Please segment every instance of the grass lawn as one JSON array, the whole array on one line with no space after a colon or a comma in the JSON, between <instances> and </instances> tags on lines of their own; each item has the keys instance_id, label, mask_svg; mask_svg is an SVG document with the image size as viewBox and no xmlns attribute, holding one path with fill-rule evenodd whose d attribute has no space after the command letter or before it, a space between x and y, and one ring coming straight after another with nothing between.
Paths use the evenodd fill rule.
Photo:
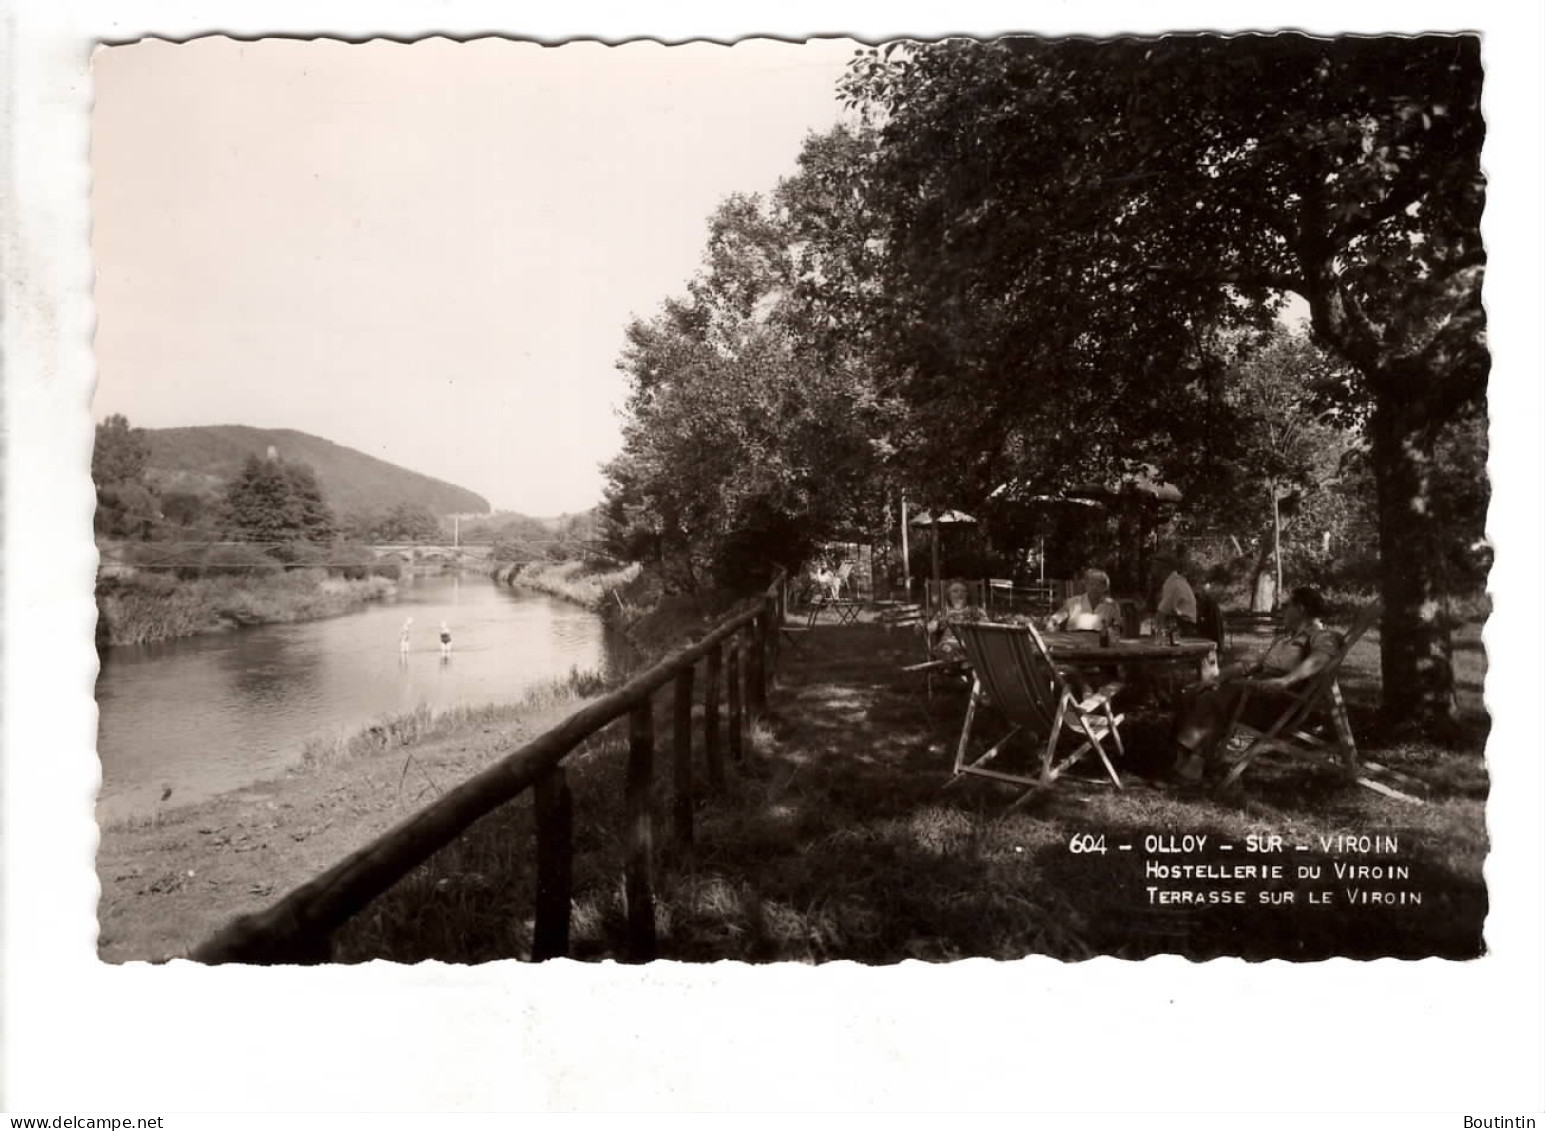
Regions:
<instances>
[{"instance_id":1,"label":"grass lawn","mask_svg":"<svg viewBox=\"0 0 1545 1131\"><path fill-rule=\"evenodd\" d=\"M656 881L659 956L666 959L886 963L909 959L1186 955L1194 958L1473 957L1483 952L1486 771L1480 688L1485 664L1477 625L1462 634L1459 675L1470 735L1458 750L1421 742L1381 743L1374 716L1379 672L1376 633L1349 656L1342 681L1364 756L1427 783L1427 804L1416 807L1341 781L1327 770L1296 761L1258 762L1233 796L1186 795L1167 782L1166 719L1129 712L1123 790L1069 777L1028 807L1009 813L1014 788L974 778L946 785L966 696L958 689L932 696L899 669L917 658L912 635L861 623L820 626L784 655L777 688L749 753L717 796L699 798L695 850L670 844L668 768L657 752ZM482 961L530 954L534 852L528 799L491 815L365 910L336 939L337 959ZM570 759L575 808L573 955L581 959L623 958L623 742L605 734ZM1280 865L1281 877L1234 881L1154 878L1149 868L1174 865ZM1160 902L1150 890L1243 891L1244 905ZM1362 853L1327 848L1321 838L1339 835L1395 838L1393 850ZM1205 847L1185 854L1146 851L1144 838L1208 837ZM1244 852L1247 836L1282 836L1283 852ZM1377 879L1337 874L1337 866L1406 869ZM1104 837L1105 853L1070 850L1078 833ZM668 695L661 695L656 747L666 743ZM1319 868L1319 878L1299 878L1299 868Z\"/></svg>"}]
</instances>

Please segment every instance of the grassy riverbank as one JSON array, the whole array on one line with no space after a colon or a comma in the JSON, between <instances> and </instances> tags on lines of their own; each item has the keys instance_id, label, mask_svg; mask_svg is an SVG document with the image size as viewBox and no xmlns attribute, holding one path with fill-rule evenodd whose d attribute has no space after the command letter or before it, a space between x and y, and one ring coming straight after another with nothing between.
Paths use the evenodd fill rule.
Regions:
<instances>
[{"instance_id":1,"label":"grassy riverbank","mask_svg":"<svg viewBox=\"0 0 1545 1131\"><path fill-rule=\"evenodd\" d=\"M195 804L103 826L96 859L101 888L99 954L106 961L154 960L178 955L237 915L255 912L387 831L438 795L560 722L602 687L594 673L576 672L533 689L514 704L433 712L420 710L384 719L346 740L314 743L303 751L301 763L286 775Z\"/></svg>"},{"instance_id":2,"label":"grassy riverbank","mask_svg":"<svg viewBox=\"0 0 1545 1131\"><path fill-rule=\"evenodd\" d=\"M639 577L642 568L636 563L618 568L598 568L587 562L574 560L559 562L536 562L496 567L494 574L496 580L555 596L597 611L601 611L614 592L620 590Z\"/></svg>"},{"instance_id":3,"label":"grassy riverbank","mask_svg":"<svg viewBox=\"0 0 1545 1131\"><path fill-rule=\"evenodd\" d=\"M323 569L300 569L239 577L209 577L184 580L162 574L141 574L120 578L103 578L98 584L98 644L106 646L147 643L229 629L234 626L300 622L343 614L396 593L396 583L378 576L355 579L332 577Z\"/></svg>"}]
</instances>

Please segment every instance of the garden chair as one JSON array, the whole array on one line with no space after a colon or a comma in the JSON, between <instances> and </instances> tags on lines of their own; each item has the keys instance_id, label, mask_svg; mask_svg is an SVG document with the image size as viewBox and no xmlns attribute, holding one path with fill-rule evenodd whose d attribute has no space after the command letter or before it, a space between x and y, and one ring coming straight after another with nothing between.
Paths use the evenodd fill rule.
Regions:
<instances>
[{"instance_id":1,"label":"garden chair","mask_svg":"<svg viewBox=\"0 0 1545 1131\"><path fill-rule=\"evenodd\" d=\"M830 586L830 597L834 601L842 597L844 588L849 588L850 578L854 568L853 560L844 560L831 577Z\"/></svg>"},{"instance_id":2,"label":"garden chair","mask_svg":"<svg viewBox=\"0 0 1545 1131\"><path fill-rule=\"evenodd\" d=\"M1012 613L1014 602L1014 585L1012 579L988 579L987 586L987 607L991 609L998 607Z\"/></svg>"},{"instance_id":3,"label":"garden chair","mask_svg":"<svg viewBox=\"0 0 1545 1131\"><path fill-rule=\"evenodd\" d=\"M1197 631L1200 636L1215 641L1221 653L1228 645L1228 634L1223 611L1215 596L1205 590L1195 593L1197 607Z\"/></svg>"},{"instance_id":4,"label":"garden chair","mask_svg":"<svg viewBox=\"0 0 1545 1131\"><path fill-rule=\"evenodd\" d=\"M888 631L899 628L916 635L920 646L919 661L901 667L901 672L907 676L918 676L922 678L927 699L931 703L936 682L957 683L965 678L965 666L962 660L935 656L927 630L927 615L922 605L914 603L892 605L882 611L879 621Z\"/></svg>"},{"instance_id":5,"label":"garden chair","mask_svg":"<svg viewBox=\"0 0 1545 1131\"><path fill-rule=\"evenodd\" d=\"M1361 770L1384 770L1375 763L1360 767L1356 744L1337 677L1337 671L1354 646L1378 620L1382 607L1375 601L1360 611L1347 631L1342 646L1328 665L1294 692L1275 721L1263 731L1251 726L1240 717L1251 694L1247 686L1236 704L1223 740L1225 748L1243 746L1218 788L1223 789L1234 785L1258 756L1269 751L1333 757L1348 778L1379 793L1419 804L1421 800L1365 776ZM1312 730L1315 715L1327 716L1334 734L1334 745Z\"/></svg>"},{"instance_id":6,"label":"garden chair","mask_svg":"<svg viewBox=\"0 0 1545 1131\"><path fill-rule=\"evenodd\" d=\"M1038 631L1031 625L1009 625L986 622L963 622L952 627L964 647L975 679L955 758L953 780L968 774L1033 787L1010 808L1018 807L1054 781L1087 754L1095 752L1118 790L1123 787L1105 746L1106 739L1113 741L1117 755L1125 754L1119 729L1124 716L1113 713L1112 700L1123 685L1114 681L1083 697L1076 694L1050 655ZM1043 737L1038 775L1016 774L986 767L1021 730ZM985 705L995 708L1011 726L1010 732L974 760L967 762L967 751L978 709ZM1054 762L1060 740L1067 738L1077 742L1077 746L1059 762Z\"/></svg>"}]
</instances>

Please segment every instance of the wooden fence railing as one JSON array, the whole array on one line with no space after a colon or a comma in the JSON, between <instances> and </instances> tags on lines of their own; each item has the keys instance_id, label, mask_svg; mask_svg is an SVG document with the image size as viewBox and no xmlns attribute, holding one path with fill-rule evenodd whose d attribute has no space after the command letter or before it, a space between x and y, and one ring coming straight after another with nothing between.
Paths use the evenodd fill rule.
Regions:
<instances>
[{"instance_id":1,"label":"wooden fence railing","mask_svg":"<svg viewBox=\"0 0 1545 1131\"><path fill-rule=\"evenodd\" d=\"M626 948L629 961L650 961L656 949L653 889L654 696L663 686L674 685L670 754L673 789L671 832L680 844L693 843L693 800L697 789L692 758L692 716L696 662L705 659L703 741L709 789L716 790L725 782L720 725L720 677L726 685L728 755L740 759L749 720L765 712L771 673L776 669L779 631L784 616L785 586L781 572L754 606L725 619L697 643L684 647L447 793L388 832L260 912L236 918L194 948L188 957L203 963L316 963L330 960L332 934L377 897L486 814L530 790L533 797L536 849L533 961L565 956L569 947L572 857L572 802L563 760L576 746L625 715L628 719L626 860L623 874L627 907Z\"/></svg>"}]
</instances>

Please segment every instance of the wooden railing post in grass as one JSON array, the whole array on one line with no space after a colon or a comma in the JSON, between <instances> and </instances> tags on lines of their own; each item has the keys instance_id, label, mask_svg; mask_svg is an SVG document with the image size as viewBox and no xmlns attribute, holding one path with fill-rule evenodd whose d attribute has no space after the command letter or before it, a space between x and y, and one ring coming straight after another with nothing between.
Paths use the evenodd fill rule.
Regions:
<instances>
[{"instance_id":1,"label":"wooden railing post in grass","mask_svg":"<svg viewBox=\"0 0 1545 1131\"><path fill-rule=\"evenodd\" d=\"M775 643L778 635L771 600L764 600L764 611L757 621L758 641L759 651L762 657L761 698L761 710L765 714L773 680L773 673L776 666Z\"/></svg>"},{"instance_id":2,"label":"wooden railing post in grass","mask_svg":"<svg viewBox=\"0 0 1545 1131\"><path fill-rule=\"evenodd\" d=\"M753 720L765 714L766 700L765 675L766 667L766 657L761 628L764 618L759 614L748 627L748 638L746 652L746 703L748 717Z\"/></svg>"},{"instance_id":3,"label":"wooden railing post in grass","mask_svg":"<svg viewBox=\"0 0 1545 1131\"><path fill-rule=\"evenodd\" d=\"M766 643L769 659L769 689L776 681L776 676L780 666L782 628L784 617L781 590L779 596L767 598L766 627Z\"/></svg>"},{"instance_id":4,"label":"wooden railing post in grass","mask_svg":"<svg viewBox=\"0 0 1545 1131\"><path fill-rule=\"evenodd\" d=\"M536 880L534 933L531 958L535 961L566 957L569 951L572 893L572 799L565 768L560 764L537 781L533 791L536 832Z\"/></svg>"},{"instance_id":5,"label":"wooden railing post in grass","mask_svg":"<svg viewBox=\"0 0 1545 1131\"><path fill-rule=\"evenodd\" d=\"M675 838L678 844L690 848L694 839L693 821L694 789L692 759L692 720L694 668L686 665L675 681L673 755L673 809Z\"/></svg>"},{"instance_id":6,"label":"wooden railing post in grass","mask_svg":"<svg viewBox=\"0 0 1545 1131\"><path fill-rule=\"evenodd\" d=\"M716 644L707 654L706 661L704 698L704 744L709 788L716 792L722 791L724 783L723 754L720 735L720 689L723 660L723 648Z\"/></svg>"},{"instance_id":7,"label":"wooden railing post in grass","mask_svg":"<svg viewBox=\"0 0 1545 1131\"><path fill-rule=\"evenodd\" d=\"M739 762L743 754L742 689L741 680L740 647L738 636L731 636L727 643L728 650L727 669L729 751L731 759Z\"/></svg>"},{"instance_id":8,"label":"wooden railing post in grass","mask_svg":"<svg viewBox=\"0 0 1545 1131\"><path fill-rule=\"evenodd\" d=\"M626 792L628 829L625 886L627 909L627 960L637 964L654 959L656 946L652 884L653 844L652 816L653 754L653 714L651 701L647 698L629 714L629 750L626 778Z\"/></svg>"}]
</instances>

